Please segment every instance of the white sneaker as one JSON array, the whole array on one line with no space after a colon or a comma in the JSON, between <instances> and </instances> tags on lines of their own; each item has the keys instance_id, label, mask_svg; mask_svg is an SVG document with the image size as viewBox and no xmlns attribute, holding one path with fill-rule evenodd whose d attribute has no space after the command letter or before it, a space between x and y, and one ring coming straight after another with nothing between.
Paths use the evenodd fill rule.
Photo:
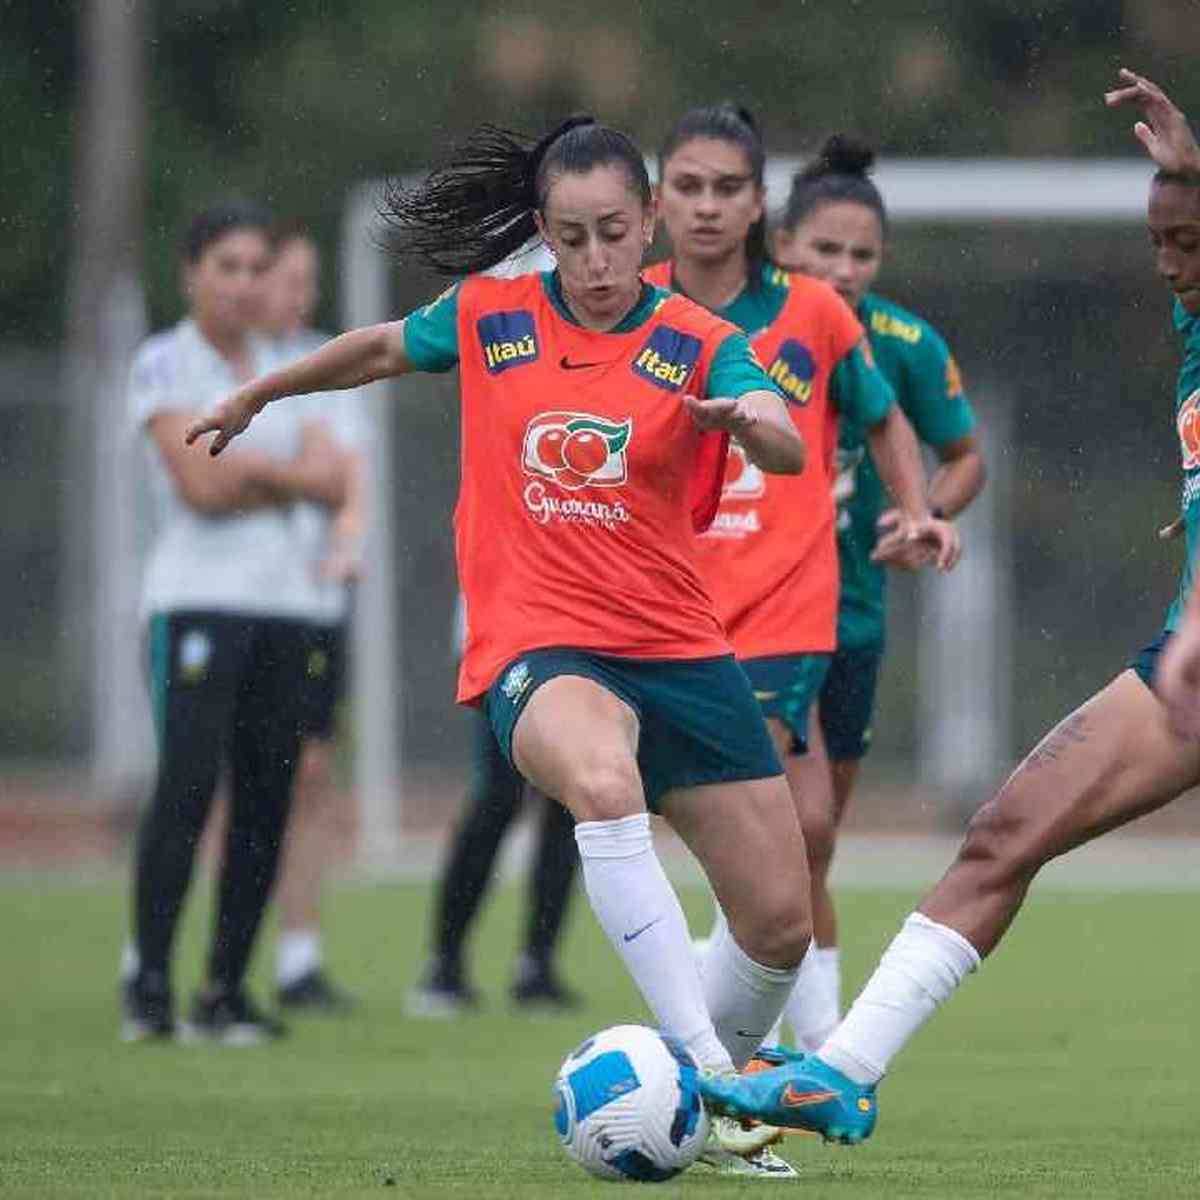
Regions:
<instances>
[{"instance_id":1,"label":"white sneaker","mask_svg":"<svg viewBox=\"0 0 1200 1200\"><path fill-rule=\"evenodd\" d=\"M717 1173L723 1175L778 1179L791 1179L801 1177L794 1167L765 1146L748 1154L739 1154L723 1148L715 1132L711 1132L706 1147L697 1160L715 1169Z\"/></svg>"}]
</instances>

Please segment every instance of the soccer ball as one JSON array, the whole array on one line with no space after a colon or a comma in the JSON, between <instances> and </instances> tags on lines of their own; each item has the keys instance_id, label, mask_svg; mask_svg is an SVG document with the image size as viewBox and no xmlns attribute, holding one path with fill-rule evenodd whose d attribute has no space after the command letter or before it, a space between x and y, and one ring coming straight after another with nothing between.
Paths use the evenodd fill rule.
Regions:
<instances>
[{"instance_id":1,"label":"soccer ball","mask_svg":"<svg viewBox=\"0 0 1200 1200\"><path fill-rule=\"evenodd\" d=\"M554 1084L554 1125L567 1153L589 1173L604 1179L658 1182L672 1178L692 1164L703 1149L709 1132L709 1120L698 1091L698 1070L694 1059L680 1042L644 1025L621 1025L603 1030L576 1047L563 1063Z\"/></svg>"}]
</instances>

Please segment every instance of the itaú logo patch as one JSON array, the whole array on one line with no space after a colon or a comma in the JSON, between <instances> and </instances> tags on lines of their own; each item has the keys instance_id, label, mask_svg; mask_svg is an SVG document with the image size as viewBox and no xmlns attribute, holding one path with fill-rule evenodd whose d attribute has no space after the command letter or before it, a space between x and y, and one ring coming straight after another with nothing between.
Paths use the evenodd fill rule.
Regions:
<instances>
[{"instance_id":1,"label":"ita\u00fa logo patch","mask_svg":"<svg viewBox=\"0 0 1200 1200\"><path fill-rule=\"evenodd\" d=\"M1177 414L1177 426L1181 443L1182 465L1185 470L1191 470L1200 467L1200 388L1190 394L1180 407Z\"/></svg>"},{"instance_id":2,"label":"ita\u00fa logo patch","mask_svg":"<svg viewBox=\"0 0 1200 1200\"><path fill-rule=\"evenodd\" d=\"M502 373L511 368L535 361L540 357L533 315L524 310L488 314L478 320L477 329L486 368L493 375Z\"/></svg>"},{"instance_id":3,"label":"ita\u00fa logo patch","mask_svg":"<svg viewBox=\"0 0 1200 1200\"><path fill-rule=\"evenodd\" d=\"M568 490L577 490L584 487L618 487L627 481L627 450L633 431L632 417L616 423L584 412L547 412L534 417L527 426L523 442L522 467L527 474L549 479Z\"/></svg>"},{"instance_id":4,"label":"ita\u00fa logo patch","mask_svg":"<svg viewBox=\"0 0 1200 1200\"><path fill-rule=\"evenodd\" d=\"M781 345L775 358L767 372L768 376L785 394L789 401L799 405L807 405L812 397L813 381L816 372L815 361L810 351L797 339L789 339Z\"/></svg>"},{"instance_id":5,"label":"ita\u00fa logo patch","mask_svg":"<svg viewBox=\"0 0 1200 1200\"><path fill-rule=\"evenodd\" d=\"M701 355L702 344L699 338L664 325L654 330L632 364L634 372L658 387L671 392L678 392L683 388Z\"/></svg>"}]
</instances>

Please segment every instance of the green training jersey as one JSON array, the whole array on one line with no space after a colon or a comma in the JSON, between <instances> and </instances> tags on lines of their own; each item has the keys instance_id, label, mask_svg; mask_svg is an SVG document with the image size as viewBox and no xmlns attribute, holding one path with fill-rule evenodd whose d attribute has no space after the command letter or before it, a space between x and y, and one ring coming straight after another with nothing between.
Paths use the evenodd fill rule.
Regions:
<instances>
[{"instance_id":1,"label":"green training jersey","mask_svg":"<svg viewBox=\"0 0 1200 1200\"><path fill-rule=\"evenodd\" d=\"M1167 628L1175 630L1193 587L1196 553L1200 535L1200 316L1190 315L1177 299L1175 306L1174 322L1183 339L1184 355L1177 382L1176 401L1176 422L1180 439L1183 473L1181 508L1186 530L1186 559L1181 577L1179 592L1168 613Z\"/></svg>"},{"instance_id":2,"label":"green training jersey","mask_svg":"<svg viewBox=\"0 0 1200 1200\"><path fill-rule=\"evenodd\" d=\"M901 406L920 440L936 449L968 435L975 427L975 416L964 393L958 368L943 339L928 322L879 295L867 294L858 311L879 368L890 383ZM876 542L876 523L884 508L885 491L867 450L865 426L844 415L840 427L835 497L837 501L841 591L838 630L838 646L861 647L882 643L885 629L885 569L869 561Z\"/></svg>"}]
</instances>

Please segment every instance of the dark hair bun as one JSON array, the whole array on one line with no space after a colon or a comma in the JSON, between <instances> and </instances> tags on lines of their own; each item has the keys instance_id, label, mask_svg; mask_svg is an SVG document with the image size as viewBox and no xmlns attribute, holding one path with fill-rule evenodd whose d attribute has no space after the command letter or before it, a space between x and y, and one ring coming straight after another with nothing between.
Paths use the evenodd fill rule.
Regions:
<instances>
[{"instance_id":1,"label":"dark hair bun","mask_svg":"<svg viewBox=\"0 0 1200 1200\"><path fill-rule=\"evenodd\" d=\"M841 175L865 177L874 165L875 159L874 151L864 143L839 133L828 138L814 159L805 169L803 173L806 178L814 178L826 175Z\"/></svg>"},{"instance_id":2,"label":"dark hair bun","mask_svg":"<svg viewBox=\"0 0 1200 1200\"><path fill-rule=\"evenodd\" d=\"M740 104L730 106L739 119L754 133L761 138L761 128L753 112L747 107Z\"/></svg>"}]
</instances>

